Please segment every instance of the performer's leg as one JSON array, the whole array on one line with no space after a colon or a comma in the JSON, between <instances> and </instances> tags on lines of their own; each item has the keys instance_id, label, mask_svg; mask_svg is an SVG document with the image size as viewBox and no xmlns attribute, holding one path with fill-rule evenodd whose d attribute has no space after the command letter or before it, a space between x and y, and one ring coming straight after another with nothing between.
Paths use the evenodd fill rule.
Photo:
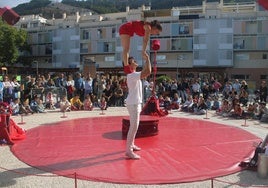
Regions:
<instances>
[{"instance_id":1,"label":"performer's leg","mask_svg":"<svg viewBox=\"0 0 268 188\"><path fill-rule=\"evenodd\" d=\"M141 107L141 105L128 105L127 108L129 112L130 116L130 125L127 137L126 154L129 157L133 159L139 159L140 157L140 156L134 153L133 150L140 150L140 148L136 146L135 146L134 142L136 134L138 129L140 117Z\"/></svg>"},{"instance_id":2,"label":"performer's leg","mask_svg":"<svg viewBox=\"0 0 268 188\"><path fill-rule=\"evenodd\" d=\"M125 34L121 34L120 36L121 40L121 44L123 49L123 52L122 57L124 66L128 66L128 61L130 46L130 36Z\"/></svg>"}]
</instances>

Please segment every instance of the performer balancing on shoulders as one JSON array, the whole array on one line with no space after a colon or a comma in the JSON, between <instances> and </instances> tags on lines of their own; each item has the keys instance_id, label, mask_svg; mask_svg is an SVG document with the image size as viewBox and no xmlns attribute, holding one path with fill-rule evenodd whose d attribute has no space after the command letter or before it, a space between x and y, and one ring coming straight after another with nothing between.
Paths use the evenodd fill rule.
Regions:
<instances>
[{"instance_id":1,"label":"performer balancing on shoulders","mask_svg":"<svg viewBox=\"0 0 268 188\"><path fill-rule=\"evenodd\" d=\"M127 74L131 73L131 70L128 64L128 60L130 47L130 41L131 37L135 34L139 36L143 37L142 55L143 59L146 59L146 54L147 56L146 49L151 34L152 35L159 35L162 30L162 27L159 21L155 20L151 22L137 21L133 21L125 23L119 27L119 32L121 40L121 44L123 49L122 59L123 57L124 72Z\"/></svg>"},{"instance_id":2,"label":"performer balancing on shoulders","mask_svg":"<svg viewBox=\"0 0 268 188\"><path fill-rule=\"evenodd\" d=\"M127 78L128 94L126 101L127 111L128 109L130 120L130 125L129 130L127 135L126 152L126 156L131 159L140 159L140 156L133 151L138 151L141 149L140 148L134 144L135 137L138 129L140 119L140 115L143 95L142 97L142 84L141 79L145 78L151 74L151 65L150 60L148 54L144 54L145 63L143 68L141 72L136 72L136 67L137 69L138 65L133 57L128 58L128 63L132 72L132 73L127 74Z\"/></svg>"}]
</instances>

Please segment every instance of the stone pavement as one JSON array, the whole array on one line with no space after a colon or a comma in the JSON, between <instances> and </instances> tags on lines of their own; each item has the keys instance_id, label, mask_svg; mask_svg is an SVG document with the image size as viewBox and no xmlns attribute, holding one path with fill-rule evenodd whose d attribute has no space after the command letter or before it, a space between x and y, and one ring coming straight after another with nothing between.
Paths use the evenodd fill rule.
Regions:
<instances>
[{"instance_id":1,"label":"stone pavement","mask_svg":"<svg viewBox=\"0 0 268 188\"><path fill-rule=\"evenodd\" d=\"M150 185L141 185L121 184L98 182L79 180L75 181L75 179L62 177L36 169L36 168L29 166L16 158L10 150L9 146L0 146L0 187L23 188L86 188L90 187L103 188L133 188L131 187L140 188L175 188L179 187L184 188L189 187L193 188L228 187L268 187L268 179L259 178L256 172L246 170L237 173L222 177L218 177L213 180L209 180L197 182L176 184ZM88 117L118 116L128 115L126 107L110 107L103 115L99 109L95 109L92 111L84 111L70 112L66 113L67 117L66 119L60 117L64 114L58 111L51 111L45 114L35 114L23 117L23 119L19 116L12 117L16 123L25 122L21 127L27 130L43 124L52 123L69 119ZM209 111L207 115L196 115L180 112L176 110L171 112L170 117L179 117L199 119L206 121L211 121L241 128L246 130L254 134L263 139L268 133L268 124L264 124L254 120L235 120L216 116L214 111ZM206 117L210 119L203 119Z\"/></svg>"}]
</instances>

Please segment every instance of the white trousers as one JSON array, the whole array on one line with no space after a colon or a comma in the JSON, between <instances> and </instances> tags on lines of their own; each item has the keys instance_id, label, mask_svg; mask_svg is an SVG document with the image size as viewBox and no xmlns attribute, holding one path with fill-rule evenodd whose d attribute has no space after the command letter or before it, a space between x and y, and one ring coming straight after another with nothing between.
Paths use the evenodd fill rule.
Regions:
<instances>
[{"instance_id":1,"label":"white trousers","mask_svg":"<svg viewBox=\"0 0 268 188\"><path fill-rule=\"evenodd\" d=\"M130 125L129 130L127 135L127 139L126 150L128 152L133 151L134 141L138 128L140 119L141 105L142 104L136 104L134 105L127 105L127 108L129 113L130 121Z\"/></svg>"}]
</instances>

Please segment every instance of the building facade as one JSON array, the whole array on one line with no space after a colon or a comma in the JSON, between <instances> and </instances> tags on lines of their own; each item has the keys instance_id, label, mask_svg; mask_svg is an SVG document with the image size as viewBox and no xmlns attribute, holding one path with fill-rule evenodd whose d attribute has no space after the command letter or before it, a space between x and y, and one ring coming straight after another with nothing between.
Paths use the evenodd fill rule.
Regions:
<instances>
[{"instance_id":1,"label":"building facade","mask_svg":"<svg viewBox=\"0 0 268 188\"><path fill-rule=\"evenodd\" d=\"M31 66L35 70L36 66L41 69L54 72L76 70L84 72L90 71L93 75L97 72L114 73L122 73L122 61L121 57L122 49L118 32L120 25L128 21L146 19L147 21L158 20L161 22L163 29L162 33L157 37L161 43L160 51L155 52L150 50L148 45L148 51L151 55L152 61L157 63L158 70L157 75L163 75L164 74L174 78L191 77L216 77L221 80L225 78L234 79L247 80L252 88L257 86L260 80L268 80L268 11L266 11L256 3L224 4L223 0L219 2L208 3L204 1L201 7L174 7L169 10L152 10L148 7L142 6L141 8L133 10L127 7L125 12L100 15L93 15L90 12L68 16L63 14L62 19L57 19L47 20L38 16L23 16L16 26L20 28L24 28L28 33L28 42L31 47L30 53L23 53L22 55L29 59L38 63ZM141 67L143 63L141 57L142 41L141 37L134 36L131 40L131 50L130 54L136 58ZM155 36L151 36L151 40L155 38ZM16 66L20 66L19 62Z\"/></svg>"}]
</instances>

